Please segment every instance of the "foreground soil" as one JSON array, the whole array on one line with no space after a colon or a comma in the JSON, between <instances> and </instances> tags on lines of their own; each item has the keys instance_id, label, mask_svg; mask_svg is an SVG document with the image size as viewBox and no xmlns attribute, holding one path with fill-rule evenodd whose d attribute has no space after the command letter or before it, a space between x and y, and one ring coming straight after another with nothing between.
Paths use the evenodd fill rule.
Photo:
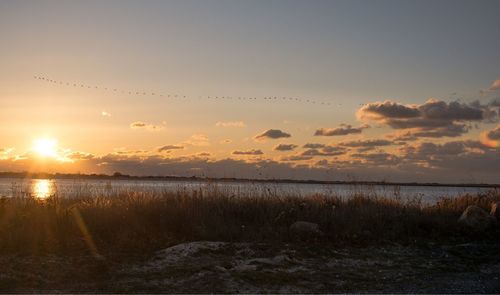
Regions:
<instances>
[{"instance_id":1,"label":"foreground soil","mask_svg":"<svg viewBox=\"0 0 500 295\"><path fill-rule=\"evenodd\" d=\"M21 293L72 293L76 292L95 293L334 293L354 292L360 293L500 293L500 245L493 243L478 243L438 245L430 243L417 246L403 246L395 244L375 247L349 248L336 248L322 244L301 244L230 243L201 241L175 245L150 255L140 255L134 256L116 253L100 257L72 255L61 256L47 255L0 255L2 270L0 274L0 292Z\"/></svg>"}]
</instances>

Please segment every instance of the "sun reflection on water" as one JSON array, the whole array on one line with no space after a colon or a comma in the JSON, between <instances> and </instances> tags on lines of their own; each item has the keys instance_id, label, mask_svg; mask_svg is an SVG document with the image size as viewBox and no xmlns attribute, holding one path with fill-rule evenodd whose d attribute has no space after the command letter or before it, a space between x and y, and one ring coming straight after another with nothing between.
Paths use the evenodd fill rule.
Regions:
<instances>
[{"instance_id":1,"label":"sun reflection on water","mask_svg":"<svg viewBox=\"0 0 500 295\"><path fill-rule=\"evenodd\" d=\"M55 192L54 185L50 180L44 179L38 179L33 181L31 190L34 198L43 200L48 198L53 195L54 195Z\"/></svg>"}]
</instances>

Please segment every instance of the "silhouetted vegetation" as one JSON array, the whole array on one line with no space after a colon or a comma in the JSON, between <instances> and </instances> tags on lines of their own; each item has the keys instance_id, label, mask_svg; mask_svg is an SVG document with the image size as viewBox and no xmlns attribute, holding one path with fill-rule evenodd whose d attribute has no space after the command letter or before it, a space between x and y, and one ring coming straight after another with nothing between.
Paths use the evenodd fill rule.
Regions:
<instances>
[{"instance_id":1,"label":"silhouetted vegetation","mask_svg":"<svg viewBox=\"0 0 500 295\"><path fill-rule=\"evenodd\" d=\"M433 205L425 205L418 199L407 201L395 199L367 197L358 194L346 199L323 195L315 195L308 197L291 197L276 195L244 198L221 192L215 186L207 191L179 191L175 193L139 192L120 193L107 197L71 198L55 195L43 200L26 197L0 198L0 252L5 253L23 253L27 254L89 252L98 256L113 252L132 252L148 253L181 242L199 240L287 242L295 241L288 231L290 224L299 220L317 223L324 235L306 242L311 243L320 242L339 246L364 245L379 243L395 243L406 244L424 241L482 239L494 238L494 234L482 234L478 236L460 228L456 221L467 205L476 204L488 210L492 202L500 200L500 195L493 192L481 195L444 199Z\"/></svg>"}]
</instances>

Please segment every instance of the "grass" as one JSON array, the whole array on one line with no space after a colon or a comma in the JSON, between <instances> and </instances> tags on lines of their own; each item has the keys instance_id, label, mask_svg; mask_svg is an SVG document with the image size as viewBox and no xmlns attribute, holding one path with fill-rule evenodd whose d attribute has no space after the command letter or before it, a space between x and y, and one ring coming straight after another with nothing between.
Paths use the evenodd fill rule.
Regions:
<instances>
[{"instance_id":1,"label":"grass","mask_svg":"<svg viewBox=\"0 0 500 295\"><path fill-rule=\"evenodd\" d=\"M200 240L235 241L296 242L287 230L294 221L301 220L318 223L324 233L323 237L309 242L326 243L336 246L360 246L379 243L391 243L406 244L433 241L465 241L473 239L498 239L496 233L478 235L460 228L456 221L464 209L469 205L475 204L488 210L492 202L500 200L500 194L495 192L444 199L432 205L426 205L417 199L407 201L354 194L350 199L324 195L314 195L307 197L272 195L254 197L250 196L240 197L226 191L219 191L216 186L209 190L180 190L176 192L117 192L107 196L67 198L57 194L43 200L20 196L0 199L0 252L32 255L89 253L97 257L115 254L147 255L155 251L180 242Z\"/></svg>"},{"instance_id":2,"label":"grass","mask_svg":"<svg viewBox=\"0 0 500 295\"><path fill-rule=\"evenodd\" d=\"M480 252L480 257L459 256L470 251L456 249L450 257L436 256L437 243L463 243L469 241L499 241L498 231L494 230L479 234L461 228L456 221L466 207L473 204L489 209L491 203L500 200L500 194L495 192L444 199L434 204L423 203L420 199L385 198L353 191L351 198L340 198L330 193L303 197L270 191L264 194L232 191L212 185L202 190L180 189L176 192L132 191L110 191L102 194L89 188L79 188L76 197L67 197L68 193L58 192L45 199L37 199L21 191L12 198L0 198L0 262L3 267L0 277L0 292L13 293L63 292L68 293L193 292L227 292L223 283L229 276L214 270L214 266L223 266L240 282L275 292L275 286L295 286L294 282L308 282L309 286L324 286L314 292L374 290L397 283L406 285L410 274L422 280L422 273L436 272L440 275L460 267L466 268L469 277L471 269L477 270L483 259L489 263L498 259L495 252ZM134 266L142 266L153 257L154 252L178 243L198 240L250 242L251 254L244 259L274 257L285 248L292 259L312 263L316 273L303 272L273 271L269 265L260 265L255 272L232 270L233 263L248 254L237 254L238 244L231 244L218 250L200 250L187 260L166 266L159 271L133 272ZM288 233L289 225L298 220L317 222L325 235L312 240L297 240ZM378 261L393 260L394 264L361 266L354 262L366 259ZM323 261L336 261L337 257L347 264L329 268ZM396 243L407 245L424 244L425 248L391 246ZM427 270L429 258L436 264ZM408 271L402 275L401 266Z\"/></svg>"}]
</instances>

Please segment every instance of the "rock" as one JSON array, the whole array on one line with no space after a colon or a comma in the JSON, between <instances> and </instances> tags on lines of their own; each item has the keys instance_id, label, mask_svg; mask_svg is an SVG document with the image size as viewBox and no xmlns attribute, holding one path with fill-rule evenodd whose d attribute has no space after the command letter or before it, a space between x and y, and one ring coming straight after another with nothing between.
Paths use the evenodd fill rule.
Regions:
<instances>
[{"instance_id":1,"label":"rock","mask_svg":"<svg viewBox=\"0 0 500 295\"><path fill-rule=\"evenodd\" d=\"M490 215L496 218L498 222L499 220L500 222L500 202L495 202L497 203L493 203L491 207Z\"/></svg>"},{"instance_id":2,"label":"rock","mask_svg":"<svg viewBox=\"0 0 500 295\"><path fill-rule=\"evenodd\" d=\"M182 243L156 252L155 257L143 266L143 271L150 271L154 269L160 269L164 268L169 265L175 265L180 263L184 260L188 259L196 255L201 252L214 252L224 248L228 244L223 242L197 241L198 242Z\"/></svg>"},{"instance_id":3,"label":"rock","mask_svg":"<svg viewBox=\"0 0 500 295\"><path fill-rule=\"evenodd\" d=\"M482 231L487 229L496 224L496 219L483 209L474 205L472 205L467 207L458 220L459 223L470 228L474 230Z\"/></svg>"},{"instance_id":4,"label":"rock","mask_svg":"<svg viewBox=\"0 0 500 295\"><path fill-rule=\"evenodd\" d=\"M323 235L323 234L319 228L319 224L303 221L297 221L292 224L289 229L290 232L293 236L301 238L313 238L318 237Z\"/></svg>"}]
</instances>

